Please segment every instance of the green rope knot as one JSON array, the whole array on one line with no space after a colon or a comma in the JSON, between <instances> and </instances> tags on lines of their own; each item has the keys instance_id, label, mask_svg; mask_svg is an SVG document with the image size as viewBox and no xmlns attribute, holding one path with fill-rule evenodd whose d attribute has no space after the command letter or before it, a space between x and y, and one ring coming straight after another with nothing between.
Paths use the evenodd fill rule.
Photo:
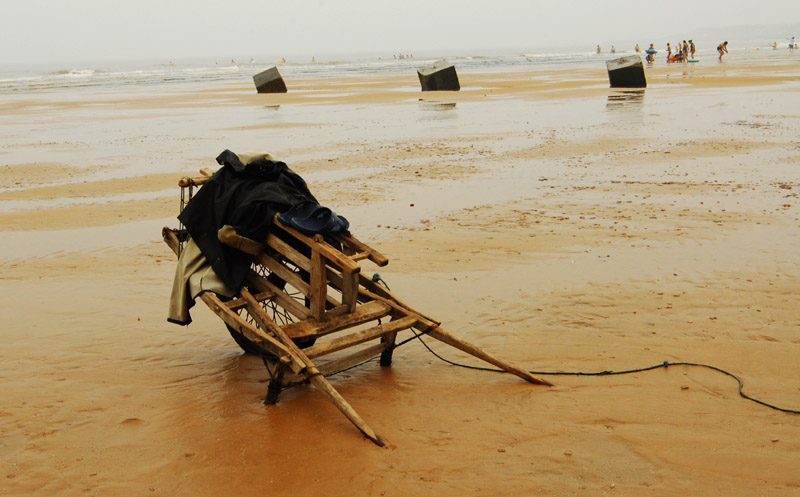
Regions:
<instances>
[{"instance_id":1,"label":"green rope knot","mask_svg":"<svg viewBox=\"0 0 800 497\"><path fill-rule=\"evenodd\" d=\"M374 273L371 279L372 283L377 283L379 282L383 284L387 289L387 290L391 290L390 289L387 283L382 278L378 273Z\"/></svg>"}]
</instances>

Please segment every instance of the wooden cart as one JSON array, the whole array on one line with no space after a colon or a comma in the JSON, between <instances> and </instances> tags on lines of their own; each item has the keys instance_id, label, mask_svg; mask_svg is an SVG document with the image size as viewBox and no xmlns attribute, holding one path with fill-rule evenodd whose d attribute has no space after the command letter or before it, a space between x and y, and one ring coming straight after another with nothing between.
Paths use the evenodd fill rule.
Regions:
<instances>
[{"instance_id":1,"label":"wooden cart","mask_svg":"<svg viewBox=\"0 0 800 497\"><path fill-rule=\"evenodd\" d=\"M390 366L399 333L407 331L437 339L534 384L551 385L547 381L536 378L526 371L494 357L475 346L445 331L436 320L412 309L384 287L361 273L360 261L369 260L378 266L386 266L388 259L347 232L334 236L342 250L328 243L319 234L311 237L281 223L276 217L264 249L255 259L249 275L239 293L233 299L227 300L211 292L202 293L199 297L227 326L232 336L245 351L261 355L269 377L265 404L275 404L282 389L310 381L369 439L380 446L385 444L324 377L380 355L380 366ZM181 179L181 208L189 201L193 188L201 185L213 172L205 168L201 177ZM185 230L164 227L162 234L165 242L178 255L186 235ZM318 360L330 355L336 356L323 362Z\"/></svg>"}]
</instances>

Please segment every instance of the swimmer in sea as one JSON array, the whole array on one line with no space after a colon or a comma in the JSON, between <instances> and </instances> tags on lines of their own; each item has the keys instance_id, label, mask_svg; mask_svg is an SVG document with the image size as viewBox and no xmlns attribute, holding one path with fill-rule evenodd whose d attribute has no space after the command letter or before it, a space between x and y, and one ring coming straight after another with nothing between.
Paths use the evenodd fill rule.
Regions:
<instances>
[{"instance_id":1,"label":"swimmer in sea","mask_svg":"<svg viewBox=\"0 0 800 497\"><path fill-rule=\"evenodd\" d=\"M721 61L724 54L729 52L728 51L727 46L728 45L728 41L724 41L724 42L719 45L718 45L717 49L719 53L719 60Z\"/></svg>"}]
</instances>

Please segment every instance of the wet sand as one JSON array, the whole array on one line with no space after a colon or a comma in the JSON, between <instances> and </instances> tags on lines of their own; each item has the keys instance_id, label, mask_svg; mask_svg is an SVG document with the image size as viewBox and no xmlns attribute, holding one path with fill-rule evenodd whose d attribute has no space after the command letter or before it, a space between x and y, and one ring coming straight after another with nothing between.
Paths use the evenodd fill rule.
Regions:
<instances>
[{"instance_id":1,"label":"wet sand","mask_svg":"<svg viewBox=\"0 0 800 497\"><path fill-rule=\"evenodd\" d=\"M262 406L266 376L260 359L242 354L218 318L199 303L188 328L165 322L175 260L159 237L162 225L174 225L178 206L177 178L211 166L221 150L269 150L306 178L319 200L350 219L354 233L389 256L391 263L378 271L394 292L453 332L510 361L537 372L623 370L679 361L711 364L742 377L748 394L781 407L800 409L800 152L797 60L775 57L745 64L730 60L651 68L646 92L609 90L605 70L539 71L461 75L462 92L421 93L413 76L383 75L292 82L286 95L258 95L246 84L152 95L139 92L20 95L0 99L0 258L2 401L0 405L0 458L3 495L436 495L799 495L800 416L779 412L738 397L736 380L707 369L679 366L620 376L550 378L556 387L531 386L512 376L450 367L414 341L397 350L391 369L371 363L330 378L334 386L391 446L381 450L367 440L310 385L288 390L277 406ZM449 359L479 365L476 361L428 339L429 346Z\"/></svg>"}]
</instances>

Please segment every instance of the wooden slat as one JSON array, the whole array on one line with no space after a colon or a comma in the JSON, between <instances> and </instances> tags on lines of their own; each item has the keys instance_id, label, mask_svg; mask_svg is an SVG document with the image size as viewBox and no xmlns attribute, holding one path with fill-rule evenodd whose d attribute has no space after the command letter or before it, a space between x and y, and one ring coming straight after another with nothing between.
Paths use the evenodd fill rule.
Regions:
<instances>
[{"instance_id":1,"label":"wooden slat","mask_svg":"<svg viewBox=\"0 0 800 497\"><path fill-rule=\"evenodd\" d=\"M332 360L319 367L320 372L327 375L355 365L378 355L388 348L392 344L386 343L379 343L365 348L344 357Z\"/></svg>"},{"instance_id":2,"label":"wooden slat","mask_svg":"<svg viewBox=\"0 0 800 497\"><path fill-rule=\"evenodd\" d=\"M214 174L214 171L208 168L204 168L199 171L204 176L196 177L185 177L180 179L177 186L183 187L187 187L191 185L199 186L206 182L207 179Z\"/></svg>"},{"instance_id":3,"label":"wooden slat","mask_svg":"<svg viewBox=\"0 0 800 497\"><path fill-rule=\"evenodd\" d=\"M367 258L380 267L387 265L389 261L384 255L359 240L347 232L336 236L344 245L353 249L355 253L351 258L355 260L360 260L364 258Z\"/></svg>"},{"instance_id":4,"label":"wooden slat","mask_svg":"<svg viewBox=\"0 0 800 497\"><path fill-rule=\"evenodd\" d=\"M310 292L309 284L303 281L299 274L292 271L284 265L273 258L268 256L262 252L262 253L257 256L256 262L267 268L290 285L298 290L306 296L308 296Z\"/></svg>"},{"instance_id":5,"label":"wooden slat","mask_svg":"<svg viewBox=\"0 0 800 497\"><path fill-rule=\"evenodd\" d=\"M173 251L178 256L180 243L177 237L175 230L167 227L162 228L162 236L165 242Z\"/></svg>"},{"instance_id":6,"label":"wooden slat","mask_svg":"<svg viewBox=\"0 0 800 497\"><path fill-rule=\"evenodd\" d=\"M273 233L271 233L266 240L267 245L279 252L290 261L305 271L310 272L311 268L311 264L310 259L292 247L290 245Z\"/></svg>"},{"instance_id":7,"label":"wooden slat","mask_svg":"<svg viewBox=\"0 0 800 497\"><path fill-rule=\"evenodd\" d=\"M382 302L374 301L358 306L355 312L343 314L321 321L308 320L287 324L282 327L287 334L293 338L297 338L313 336L323 336L341 330L369 322L387 316L391 311L391 307Z\"/></svg>"},{"instance_id":8,"label":"wooden slat","mask_svg":"<svg viewBox=\"0 0 800 497\"><path fill-rule=\"evenodd\" d=\"M379 325L363 330L351 333L324 343L320 343L304 349L304 353L310 358L319 357L369 341L382 336L388 333L395 333L411 327L418 321L410 315L402 318L393 320L387 323Z\"/></svg>"},{"instance_id":9,"label":"wooden slat","mask_svg":"<svg viewBox=\"0 0 800 497\"><path fill-rule=\"evenodd\" d=\"M448 333L439 327L432 330L427 330L427 335L443 342L489 363L532 383L536 384L552 386L552 383L535 377L528 372L520 368L492 356L476 346Z\"/></svg>"},{"instance_id":10,"label":"wooden slat","mask_svg":"<svg viewBox=\"0 0 800 497\"><path fill-rule=\"evenodd\" d=\"M316 240L303 234L296 230L281 223L276 216L273 222L273 227L277 227L285 231L312 248L313 251L319 251L321 255L345 272L350 273L356 273L360 272L360 266L340 251L330 245L320 238L320 240Z\"/></svg>"},{"instance_id":11,"label":"wooden slat","mask_svg":"<svg viewBox=\"0 0 800 497\"><path fill-rule=\"evenodd\" d=\"M228 301L222 302L225 306L234 311L242 308L246 306L246 302L240 298L235 298ZM270 291L254 294L255 299L260 302L274 298L275 292Z\"/></svg>"},{"instance_id":12,"label":"wooden slat","mask_svg":"<svg viewBox=\"0 0 800 497\"><path fill-rule=\"evenodd\" d=\"M320 321L325 310L325 303L327 299L327 286L325 266L321 253L317 250L313 248L311 257L312 269L310 275L310 283L309 304L311 317Z\"/></svg>"},{"instance_id":13,"label":"wooden slat","mask_svg":"<svg viewBox=\"0 0 800 497\"><path fill-rule=\"evenodd\" d=\"M321 374L328 375L356 365L380 354L389 348L392 344L388 343L380 343L368 346L353 353L342 357L331 360L317 366ZM289 375L284 378L284 384L286 387L305 382L305 378L300 375Z\"/></svg>"},{"instance_id":14,"label":"wooden slat","mask_svg":"<svg viewBox=\"0 0 800 497\"><path fill-rule=\"evenodd\" d=\"M358 275L344 273L342 277L342 285L341 289L342 297L342 304L348 307L349 311L352 312L356 309L358 294Z\"/></svg>"},{"instance_id":15,"label":"wooden slat","mask_svg":"<svg viewBox=\"0 0 800 497\"><path fill-rule=\"evenodd\" d=\"M288 311L296 318L300 320L306 320L310 315L309 310L304 306L264 278L253 273L246 279L249 286L259 292L271 291L275 293L274 301Z\"/></svg>"}]
</instances>

